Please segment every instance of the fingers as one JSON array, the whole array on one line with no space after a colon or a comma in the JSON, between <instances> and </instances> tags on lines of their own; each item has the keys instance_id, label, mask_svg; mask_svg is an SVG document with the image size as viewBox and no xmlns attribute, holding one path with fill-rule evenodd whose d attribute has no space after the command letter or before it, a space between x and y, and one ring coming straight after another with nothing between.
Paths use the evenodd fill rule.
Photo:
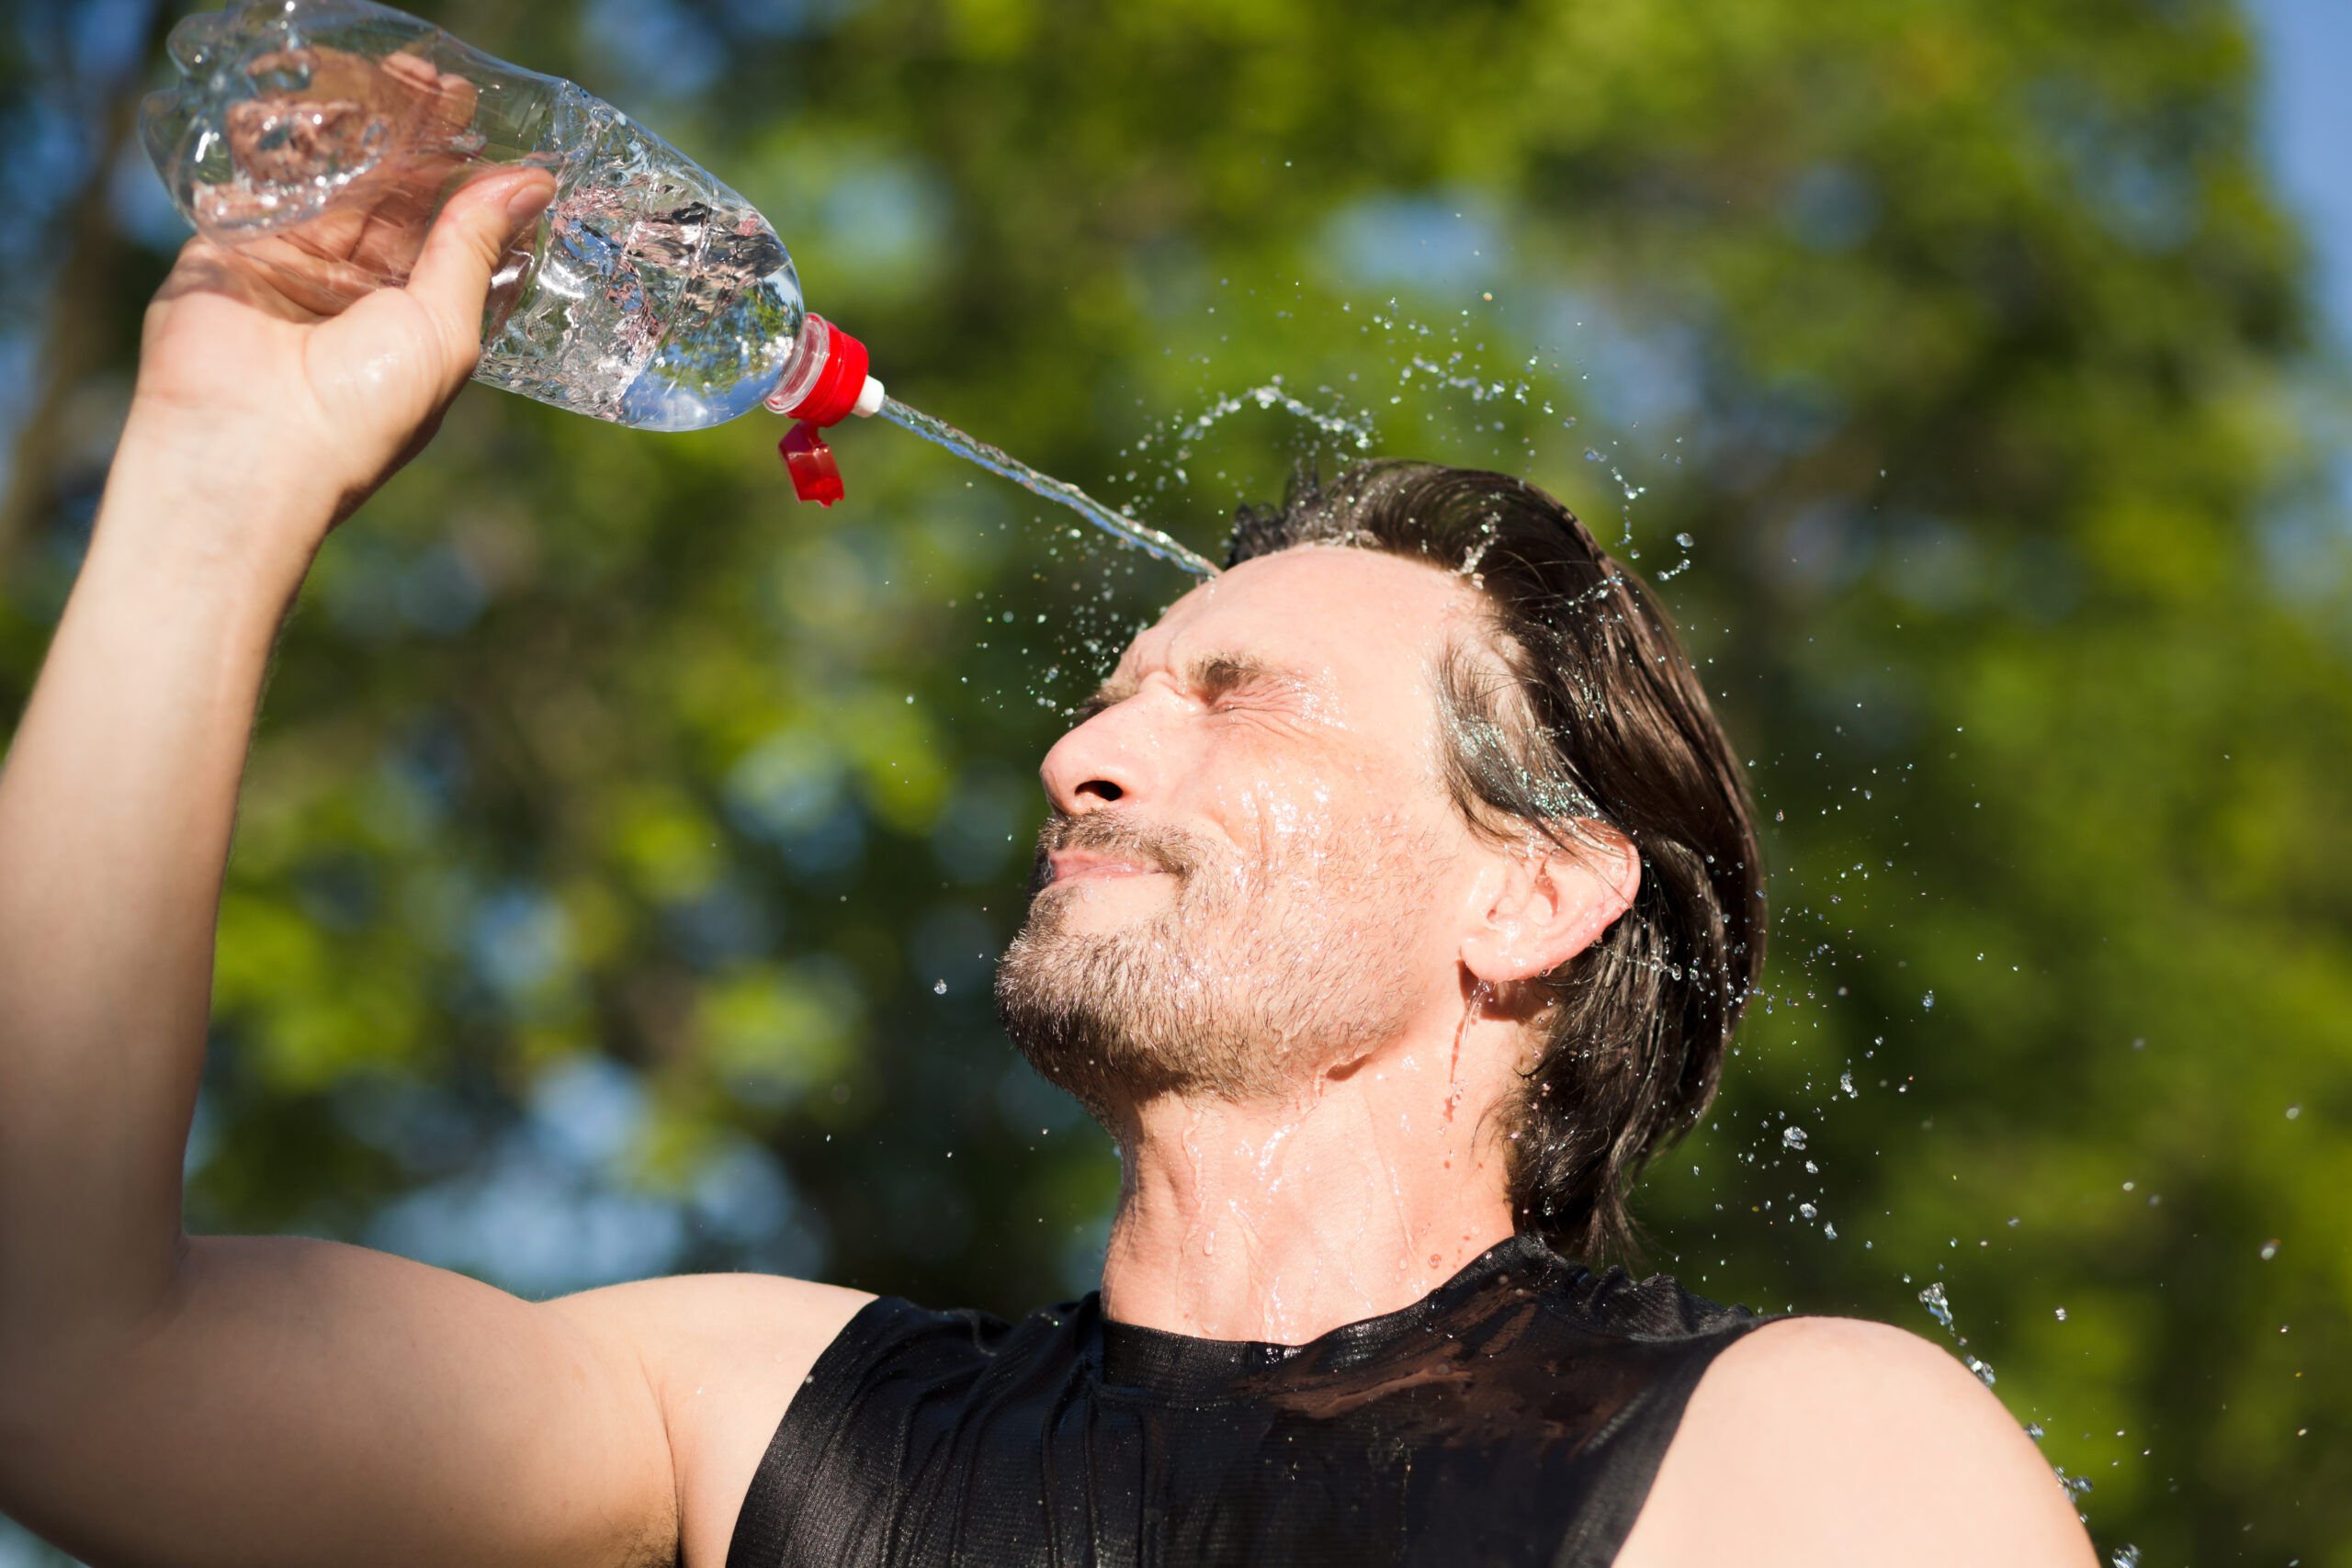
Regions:
<instances>
[{"instance_id":1,"label":"fingers","mask_svg":"<svg viewBox=\"0 0 2352 1568\"><path fill-rule=\"evenodd\" d=\"M410 89L431 93L438 87L440 74L433 65L422 56L403 51L387 54L376 62L385 74Z\"/></svg>"},{"instance_id":2,"label":"fingers","mask_svg":"<svg viewBox=\"0 0 2352 1568\"><path fill-rule=\"evenodd\" d=\"M311 321L321 314L290 297L281 284L281 273L266 257L227 247L199 235L190 238L183 246L173 268L151 303L150 313L187 295L202 292L232 299L281 321Z\"/></svg>"},{"instance_id":3,"label":"fingers","mask_svg":"<svg viewBox=\"0 0 2352 1568\"><path fill-rule=\"evenodd\" d=\"M461 346L469 364L478 344L481 314L493 270L513 238L539 216L552 199L556 181L547 171L533 169L476 180L451 197L428 235L406 288L411 297L424 307L453 348Z\"/></svg>"}]
</instances>

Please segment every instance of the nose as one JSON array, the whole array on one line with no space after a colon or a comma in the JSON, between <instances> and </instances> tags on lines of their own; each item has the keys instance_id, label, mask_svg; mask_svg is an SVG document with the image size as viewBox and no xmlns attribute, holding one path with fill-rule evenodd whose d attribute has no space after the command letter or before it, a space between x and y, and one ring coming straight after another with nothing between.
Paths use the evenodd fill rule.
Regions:
<instances>
[{"instance_id":1,"label":"nose","mask_svg":"<svg viewBox=\"0 0 2352 1568\"><path fill-rule=\"evenodd\" d=\"M1146 704L1134 698L1100 712L1066 733L1047 752L1039 773L1051 806L1059 815L1079 816L1118 803L1132 805L1148 791L1149 747L1138 710Z\"/></svg>"}]
</instances>

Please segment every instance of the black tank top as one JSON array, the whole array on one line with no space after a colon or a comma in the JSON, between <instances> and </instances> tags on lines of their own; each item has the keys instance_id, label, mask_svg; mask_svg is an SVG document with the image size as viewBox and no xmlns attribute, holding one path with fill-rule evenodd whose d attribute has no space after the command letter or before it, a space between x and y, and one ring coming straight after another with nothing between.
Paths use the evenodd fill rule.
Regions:
<instances>
[{"instance_id":1,"label":"black tank top","mask_svg":"<svg viewBox=\"0 0 2352 1568\"><path fill-rule=\"evenodd\" d=\"M1601 1565L1611 1562L1634 1524L1690 1395L1713 1358L1760 1321L1743 1307L1719 1308L1661 1277L1641 1281L1563 1262L1533 1236L1502 1242L1413 1307L1337 1329L1302 1347L1198 1339L1104 1320L1096 1296L1035 1313L1015 1325L975 1312L934 1313L890 1297L865 1305L823 1353L791 1403L748 1491L727 1568L1186 1568L1190 1565Z\"/></svg>"}]
</instances>

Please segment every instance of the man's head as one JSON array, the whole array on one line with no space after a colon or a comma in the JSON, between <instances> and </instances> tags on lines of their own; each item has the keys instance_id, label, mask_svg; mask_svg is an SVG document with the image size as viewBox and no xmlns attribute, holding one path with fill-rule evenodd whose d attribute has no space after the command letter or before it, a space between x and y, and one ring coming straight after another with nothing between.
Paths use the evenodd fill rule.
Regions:
<instances>
[{"instance_id":1,"label":"man's head","mask_svg":"<svg viewBox=\"0 0 2352 1568\"><path fill-rule=\"evenodd\" d=\"M1054 810L1042 835L1032 918L1000 970L999 1005L1033 1063L1105 1117L1163 1091L1238 1099L1298 1093L1406 1033L1476 1010L1520 1021L1524 1049L1483 1111L1506 1146L1519 1222L1589 1258L1629 1243L1624 1191L1645 1160L1702 1112L1762 953L1761 874L1738 770L1661 609L1560 503L1521 481L1493 473L1396 462L1368 465L1238 518L1226 577L1195 590L1130 647L1087 716L1048 755L1043 772Z\"/></svg>"}]
</instances>

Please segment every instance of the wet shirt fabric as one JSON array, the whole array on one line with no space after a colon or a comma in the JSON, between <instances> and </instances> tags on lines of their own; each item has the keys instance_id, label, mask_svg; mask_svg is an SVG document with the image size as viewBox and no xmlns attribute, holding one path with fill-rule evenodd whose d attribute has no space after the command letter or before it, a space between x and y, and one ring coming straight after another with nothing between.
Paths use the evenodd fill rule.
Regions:
<instances>
[{"instance_id":1,"label":"wet shirt fabric","mask_svg":"<svg viewBox=\"0 0 2352 1568\"><path fill-rule=\"evenodd\" d=\"M1413 1307L1338 1329L1302 1347L1199 1339L1104 1320L1097 1295L1012 1323L882 1297L862 1309L821 1356L791 1404L746 1496L728 1568L1183 1568L1187 1565L1544 1565L1595 1568L1612 1561L1633 1526L1691 1392L1714 1357L1761 1321L1743 1308L1719 1308L1661 1277L1639 1281L1564 1262L1534 1237L1501 1243Z\"/></svg>"}]
</instances>

